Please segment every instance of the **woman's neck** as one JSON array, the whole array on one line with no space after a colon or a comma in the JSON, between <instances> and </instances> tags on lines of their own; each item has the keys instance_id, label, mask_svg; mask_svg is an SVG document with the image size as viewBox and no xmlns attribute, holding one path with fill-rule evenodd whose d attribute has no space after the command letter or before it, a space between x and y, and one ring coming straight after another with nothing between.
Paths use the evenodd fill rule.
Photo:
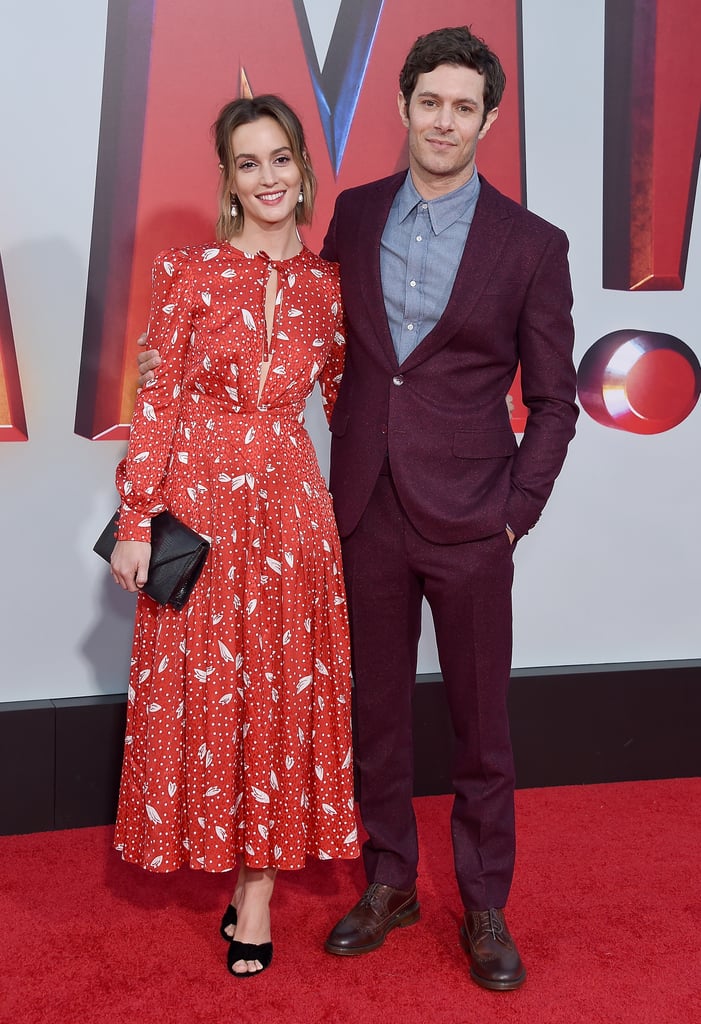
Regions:
<instances>
[{"instance_id":1,"label":"woman's neck","mask_svg":"<svg viewBox=\"0 0 701 1024\"><path fill-rule=\"evenodd\" d=\"M229 241L235 247L247 252L253 253L264 251L272 260L286 260L298 254L302 248L302 244L296 229L296 223L291 225L272 225L268 228L245 224L240 234L232 236Z\"/></svg>"}]
</instances>

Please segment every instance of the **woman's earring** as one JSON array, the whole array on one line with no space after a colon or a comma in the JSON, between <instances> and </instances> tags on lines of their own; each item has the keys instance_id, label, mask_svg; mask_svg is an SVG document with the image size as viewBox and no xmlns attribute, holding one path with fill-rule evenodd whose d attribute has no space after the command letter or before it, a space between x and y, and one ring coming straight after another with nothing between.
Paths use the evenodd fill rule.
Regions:
<instances>
[{"instance_id":1,"label":"woman's earring","mask_svg":"<svg viewBox=\"0 0 701 1024\"><path fill-rule=\"evenodd\" d=\"M304 202L304 193L303 188L304 187L300 186L300 192L297 200L298 204L303 204Z\"/></svg>"},{"instance_id":2,"label":"woman's earring","mask_svg":"<svg viewBox=\"0 0 701 1024\"><path fill-rule=\"evenodd\" d=\"M239 213L239 209L236 201L238 197L234 194L230 192L231 198L231 208L230 210L232 218L236 218Z\"/></svg>"}]
</instances>

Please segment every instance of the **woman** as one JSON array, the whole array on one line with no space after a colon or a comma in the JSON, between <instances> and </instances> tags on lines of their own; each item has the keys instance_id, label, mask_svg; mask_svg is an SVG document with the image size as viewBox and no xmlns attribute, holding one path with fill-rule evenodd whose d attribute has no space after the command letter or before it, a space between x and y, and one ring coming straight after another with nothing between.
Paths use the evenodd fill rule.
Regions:
<instances>
[{"instance_id":1,"label":"woman","mask_svg":"<svg viewBox=\"0 0 701 1024\"><path fill-rule=\"evenodd\" d=\"M349 640L339 543L330 500L304 422L304 403L318 379L329 416L343 367L344 339L337 268L312 254L300 241L296 226L311 219L316 184L298 117L277 96L261 96L228 103L213 126L221 171L221 204L216 243L163 252L155 261L148 345L161 351L161 366L137 399L127 456L116 472L122 503L111 574L125 590L139 590L147 578L151 518L166 508L212 541L207 564L185 608L179 614L139 593L129 691L127 731L115 841L124 859L155 871L171 871L184 864L210 871L229 871L242 858L235 889L220 930L230 942L228 969L239 978L262 972L273 959L269 905L277 869L301 869L308 854L325 859L358 856L352 789Z\"/></svg>"}]
</instances>

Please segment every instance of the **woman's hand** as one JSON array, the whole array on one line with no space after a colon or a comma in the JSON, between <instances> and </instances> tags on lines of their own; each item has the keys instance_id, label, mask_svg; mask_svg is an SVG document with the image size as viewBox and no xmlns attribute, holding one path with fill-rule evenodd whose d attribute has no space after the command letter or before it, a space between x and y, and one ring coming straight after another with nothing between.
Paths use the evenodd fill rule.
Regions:
<instances>
[{"instance_id":1,"label":"woman's hand","mask_svg":"<svg viewBox=\"0 0 701 1024\"><path fill-rule=\"evenodd\" d=\"M139 389L154 377L154 370L161 362L160 356L157 348L145 351L140 351L137 355L137 365L139 374L138 383ZM147 344L148 340L146 332L137 339L137 345L143 349Z\"/></svg>"},{"instance_id":2,"label":"woman's hand","mask_svg":"<svg viewBox=\"0 0 701 1024\"><path fill-rule=\"evenodd\" d=\"M116 582L124 589L131 592L135 592L143 588L148 576L148 570L151 554L151 544L138 541L117 541L113 550L111 558L111 574Z\"/></svg>"}]
</instances>

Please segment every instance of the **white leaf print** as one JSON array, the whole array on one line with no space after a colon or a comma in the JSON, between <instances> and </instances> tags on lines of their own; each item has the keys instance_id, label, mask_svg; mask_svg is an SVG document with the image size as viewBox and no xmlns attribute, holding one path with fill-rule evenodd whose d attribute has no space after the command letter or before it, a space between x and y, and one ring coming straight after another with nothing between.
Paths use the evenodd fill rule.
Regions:
<instances>
[{"instance_id":1,"label":"white leaf print","mask_svg":"<svg viewBox=\"0 0 701 1024\"><path fill-rule=\"evenodd\" d=\"M133 737L129 735L125 737L125 745L129 745L133 743Z\"/></svg>"},{"instance_id":2,"label":"white leaf print","mask_svg":"<svg viewBox=\"0 0 701 1024\"><path fill-rule=\"evenodd\" d=\"M205 683L207 679L208 674L206 670L199 669L195 669L194 674L197 681L201 683Z\"/></svg>"},{"instance_id":3,"label":"white leaf print","mask_svg":"<svg viewBox=\"0 0 701 1024\"><path fill-rule=\"evenodd\" d=\"M226 693L219 699L218 703L225 706L229 704L233 698L233 693Z\"/></svg>"},{"instance_id":4,"label":"white leaf print","mask_svg":"<svg viewBox=\"0 0 701 1024\"><path fill-rule=\"evenodd\" d=\"M252 492L255 487L255 477L251 474L247 473L245 476L246 482Z\"/></svg>"},{"instance_id":5,"label":"white leaf print","mask_svg":"<svg viewBox=\"0 0 701 1024\"><path fill-rule=\"evenodd\" d=\"M210 767L212 763L213 759L213 752L209 750L208 749L205 759L205 763L206 767Z\"/></svg>"},{"instance_id":6,"label":"white leaf print","mask_svg":"<svg viewBox=\"0 0 701 1024\"><path fill-rule=\"evenodd\" d=\"M244 439L244 444L250 444L255 437L255 429L252 425L247 432Z\"/></svg>"},{"instance_id":7,"label":"white leaf print","mask_svg":"<svg viewBox=\"0 0 701 1024\"><path fill-rule=\"evenodd\" d=\"M245 475L240 475L232 479L231 483L231 487L232 491L239 489L245 483L246 479Z\"/></svg>"},{"instance_id":8,"label":"white leaf print","mask_svg":"<svg viewBox=\"0 0 701 1024\"><path fill-rule=\"evenodd\" d=\"M338 813L332 805L326 803L322 803L322 808L325 813L329 815L335 815Z\"/></svg>"},{"instance_id":9,"label":"white leaf print","mask_svg":"<svg viewBox=\"0 0 701 1024\"><path fill-rule=\"evenodd\" d=\"M158 672L161 673L167 668L169 661L168 657L166 654L161 661L158 668Z\"/></svg>"},{"instance_id":10,"label":"white leaf print","mask_svg":"<svg viewBox=\"0 0 701 1024\"><path fill-rule=\"evenodd\" d=\"M205 370L210 371L211 369L211 361L208 355L205 355L202 364Z\"/></svg>"},{"instance_id":11,"label":"white leaf print","mask_svg":"<svg viewBox=\"0 0 701 1024\"><path fill-rule=\"evenodd\" d=\"M310 497L312 496L312 490L310 484L306 481L302 481L302 486L306 494Z\"/></svg>"},{"instance_id":12,"label":"white leaf print","mask_svg":"<svg viewBox=\"0 0 701 1024\"><path fill-rule=\"evenodd\" d=\"M236 277L236 271L232 268L228 268L222 272L221 276L225 278L232 278Z\"/></svg>"},{"instance_id":13,"label":"white leaf print","mask_svg":"<svg viewBox=\"0 0 701 1024\"><path fill-rule=\"evenodd\" d=\"M240 804L243 797L243 790L237 794L235 799L234 804L232 808L231 813L235 814Z\"/></svg>"},{"instance_id":14,"label":"white leaf print","mask_svg":"<svg viewBox=\"0 0 701 1024\"><path fill-rule=\"evenodd\" d=\"M306 793L303 789L301 796L300 801L302 808L309 809L309 801Z\"/></svg>"},{"instance_id":15,"label":"white leaf print","mask_svg":"<svg viewBox=\"0 0 701 1024\"><path fill-rule=\"evenodd\" d=\"M305 736L304 732L301 727L298 727L298 737L300 744L304 744L305 740Z\"/></svg>"},{"instance_id":16,"label":"white leaf print","mask_svg":"<svg viewBox=\"0 0 701 1024\"><path fill-rule=\"evenodd\" d=\"M311 268L311 270L312 274L318 278L322 278L323 276L323 271L322 271L317 268Z\"/></svg>"},{"instance_id":17,"label":"white leaf print","mask_svg":"<svg viewBox=\"0 0 701 1024\"><path fill-rule=\"evenodd\" d=\"M354 827L350 833L346 837L343 843L349 845L353 843L357 840L357 827Z\"/></svg>"},{"instance_id":18,"label":"white leaf print","mask_svg":"<svg viewBox=\"0 0 701 1024\"><path fill-rule=\"evenodd\" d=\"M204 251L203 256L203 260L207 261L212 259L218 255L220 251L219 248L209 248Z\"/></svg>"},{"instance_id":19,"label":"white leaf print","mask_svg":"<svg viewBox=\"0 0 701 1024\"><path fill-rule=\"evenodd\" d=\"M169 261L164 261L163 265L164 269L169 276L173 276L174 270L173 264Z\"/></svg>"},{"instance_id":20,"label":"white leaf print","mask_svg":"<svg viewBox=\"0 0 701 1024\"><path fill-rule=\"evenodd\" d=\"M246 613L250 616L253 612L257 606L257 599L253 599L248 602L246 609Z\"/></svg>"},{"instance_id":21,"label":"white leaf print","mask_svg":"<svg viewBox=\"0 0 701 1024\"><path fill-rule=\"evenodd\" d=\"M187 494L194 503L197 499L197 492L196 488L188 487L187 490Z\"/></svg>"},{"instance_id":22,"label":"white leaf print","mask_svg":"<svg viewBox=\"0 0 701 1024\"><path fill-rule=\"evenodd\" d=\"M207 750L206 745L206 743L202 743L198 750L198 756L202 761L206 755Z\"/></svg>"},{"instance_id":23,"label":"white leaf print","mask_svg":"<svg viewBox=\"0 0 701 1024\"><path fill-rule=\"evenodd\" d=\"M176 713L176 718L181 719L184 713L184 701L181 701L178 706Z\"/></svg>"},{"instance_id":24,"label":"white leaf print","mask_svg":"<svg viewBox=\"0 0 701 1024\"><path fill-rule=\"evenodd\" d=\"M130 684L128 687L128 702L132 704L134 703L136 694L134 689Z\"/></svg>"},{"instance_id":25,"label":"white leaf print","mask_svg":"<svg viewBox=\"0 0 701 1024\"><path fill-rule=\"evenodd\" d=\"M132 492L133 488L133 484L131 480L125 480L124 485L124 493L127 497Z\"/></svg>"},{"instance_id":26,"label":"white leaf print","mask_svg":"<svg viewBox=\"0 0 701 1024\"><path fill-rule=\"evenodd\" d=\"M272 689L271 694L273 701L277 703L279 698L279 694L277 689L273 688Z\"/></svg>"},{"instance_id":27,"label":"white leaf print","mask_svg":"<svg viewBox=\"0 0 701 1024\"><path fill-rule=\"evenodd\" d=\"M291 630L286 630L283 635L282 640L283 646L286 646L291 640Z\"/></svg>"},{"instance_id":28,"label":"white leaf print","mask_svg":"<svg viewBox=\"0 0 701 1024\"><path fill-rule=\"evenodd\" d=\"M254 332L256 331L256 326L255 321L252 315L248 309L242 307L241 310L244 322L247 328Z\"/></svg>"},{"instance_id":29,"label":"white leaf print","mask_svg":"<svg viewBox=\"0 0 701 1024\"><path fill-rule=\"evenodd\" d=\"M280 436L281 430L280 422L276 420L273 424L273 429L274 433L278 436Z\"/></svg>"},{"instance_id":30,"label":"white leaf print","mask_svg":"<svg viewBox=\"0 0 701 1024\"><path fill-rule=\"evenodd\" d=\"M210 306L211 302L211 293L204 291L206 292L201 292L201 297L206 306Z\"/></svg>"},{"instance_id":31,"label":"white leaf print","mask_svg":"<svg viewBox=\"0 0 701 1024\"><path fill-rule=\"evenodd\" d=\"M177 784L171 781L168 785L168 792L171 798L174 796L177 791Z\"/></svg>"},{"instance_id":32,"label":"white leaf print","mask_svg":"<svg viewBox=\"0 0 701 1024\"><path fill-rule=\"evenodd\" d=\"M248 841L245 845L245 849L248 854L252 857L256 854L253 847Z\"/></svg>"},{"instance_id":33,"label":"white leaf print","mask_svg":"<svg viewBox=\"0 0 701 1024\"><path fill-rule=\"evenodd\" d=\"M291 318L296 318L303 315L303 311L295 308L290 308L288 311L288 316Z\"/></svg>"},{"instance_id":34,"label":"white leaf print","mask_svg":"<svg viewBox=\"0 0 701 1024\"><path fill-rule=\"evenodd\" d=\"M315 773L320 781L322 781L324 776L324 770L322 765L316 765L315 768Z\"/></svg>"},{"instance_id":35,"label":"white leaf print","mask_svg":"<svg viewBox=\"0 0 701 1024\"><path fill-rule=\"evenodd\" d=\"M284 332L282 331L278 331L276 335L277 340L287 341L289 340L289 336Z\"/></svg>"},{"instance_id":36,"label":"white leaf print","mask_svg":"<svg viewBox=\"0 0 701 1024\"><path fill-rule=\"evenodd\" d=\"M157 703L149 704L147 709L149 713L154 713L162 710L162 706Z\"/></svg>"},{"instance_id":37,"label":"white leaf print","mask_svg":"<svg viewBox=\"0 0 701 1024\"><path fill-rule=\"evenodd\" d=\"M312 681L313 676L308 675L301 678L297 684L296 693L298 694L308 687Z\"/></svg>"},{"instance_id":38,"label":"white leaf print","mask_svg":"<svg viewBox=\"0 0 701 1024\"><path fill-rule=\"evenodd\" d=\"M288 276L288 284L290 288L294 287L294 286L296 279L296 275L293 273L289 273Z\"/></svg>"},{"instance_id":39,"label":"white leaf print","mask_svg":"<svg viewBox=\"0 0 701 1024\"><path fill-rule=\"evenodd\" d=\"M216 786L212 786L207 789L205 793L205 797L209 797L218 795L221 791L220 787Z\"/></svg>"},{"instance_id":40,"label":"white leaf print","mask_svg":"<svg viewBox=\"0 0 701 1024\"><path fill-rule=\"evenodd\" d=\"M247 735L251 724L247 722L243 724L242 733L244 739ZM239 689L238 691L243 699L244 694L243 690Z\"/></svg>"},{"instance_id":41,"label":"white leaf print","mask_svg":"<svg viewBox=\"0 0 701 1024\"><path fill-rule=\"evenodd\" d=\"M320 710L323 711L325 707L325 703L323 698L320 694L317 699L318 705Z\"/></svg>"},{"instance_id":42,"label":"white leaf print","mask_svg":"<svg viewBox=\"0 0 701 1024\"><path fill-rule=\"evenodd\" d=\"M152 860L150 864L150 868L156 869L162 865L163 859L162 855L159 855Z\"/></svg>"},{"instance_id":43,"label":"white leaf print","mask_svg":"<svg viewBox=\"0 0 701 1024\"><path fill-rule=\"evenodd\" d=\"M334 598L334 605L337 606L345 603L345 599L342 596L338 595Z\"/></svg>"},{"instance_id":44,"label":"white leaf print","mask_svg":"<svg viewBox=\"0 0 701 1024\"><path fill-rule=\"evenodd\" d=\"M342 769L346 769L349 768L351 763L352 749L353 748L349 747L343 762L342 765Z\"/></svg>"},{"instance_id":45,"label":"white leaf print","mask_svg":"<svg viewBox=\"0 0 701 1024\"><path fill-rule=\"evenodd\" d=\"M315 661L315 667L321 674L329 676L328 670L321 660L317 658Z\"/></svg>"},{"instance_id":46,"label":"white leaf print","mask_svg":"<svg viewBox=\"0 0 701 1024\"><path fill-rule=\"evenodd\" d=\"M263 839L267 840L269 835L268 828L262 823L258 825L258 831L260 835L261 835Z\"/></svg>"},{"instance_id":47,"label":"white leaf print","mask_svg":"<svg viewBox=\"0 0 701 1024\"><path fill-rule=\"evenodd\" d=\"M273 679L275 678L273 673L271 672L266 672L265 674L265 678L267 681L272 683Z\"/></svg>"},{"instance_id":48,"label":"white leaf print","mask_svg":"<svg viewBox=\"0 0 701 1024\"><path fill-rule=\"evenodd\" d=\"M318 858L321 860L330 860L332 859L330 855L323 850L319 848L318 854Z\"/></svg>"},{"instance_id":49,"label":"white leaf print","mask_svg":"<svg viewBox=\"0 0 701 1024\"><path fill-rule=\"evenodd\" d=\"M224 842L227 838L227 833L226 829L222 826L215 826L215 832L219 839Z\"/></svg>"},{"instance_id":50,"label":"white leaf print","mask_svg":"<svg viewBox=\"0 0 701 1024\"><path fill-rule=\"evenodd\" d=\"M305 618L304 623L304 628L307 633L311 633L311 619L309 618Z\"/></svg>"},{"instance_id":51,"label":"white leaf print","mask_svg":"<svg viewBox=\"0 0 701 1024\"><path fill-rule=\"evenodd\" d=\"M236 657L236 661L235 663L237 670L240 670L243 664L244 659L242 653L239 652Z\"/></svg>"},{"instance_id":52,"label":"white leaf print","mask_svg":"<svg viewBox=\"0 0 701 1024\"><path fill-rule=\"evenodd\" d=\"M244 685L248 688L251 684L251 678L248 672L244 671L243 674Z\"/></svg>"},{"instance_id":53,"label":"white leaf print","mask_svg":"<svg viewBox=\"0 0 701 1024\"><path fill-rule=\"evenodd\" d=\"M294 555L290 552L285 552L284 555L285 560L291 569L294 564Z\"/></svg>"},{"instance_id":54,"label":"white leaf print","mask_svg":"<svg viewBox=\"0 0 701 1024\"><path fill-rule=\"evenodd\" d=\"M338 303L334 300L331 307L331 311L333 316L336 316L338 312Z\"/></svg>"},{"instance_id":55,"label":"white leaf print","mask_svg":"<svg viewBox=\"0 0 701 1024\"><path fill-rule=\"evenodd\" d=\"M279 845L275 845L274 850L274 857L275 859L279 859L282 855L282 851Z\"/></svg>"},{"instance_id":56,"label":"white leaf print","mask_svg":"<svg viewBox=\"0 0 701 1024\"><path fill-rule=\"evenodd\" d=\"M137 463L141 463L147 460L150 455L150 451L143 451L135 455L133 461Z\"/></svg>"},{"instance_id":57,"label":"white leaf print","mask_svg":"<svg viewBox=\"0 0 701 1024\"><path fill-rule=\"evenodd\" d=\"M171 303L162 307L162 311L168 315L172 314L175 308L175 304Z\"/></svg>"},{"instance_id":58,"label":"white leaf print","mask_svg":"<svg viewBox=\"0 0 701 1024\"><path fill-rule=\"evenodd\" d=\"M270 777L270 783L272 788L279 791L279 786L277 777L274 771L271 768Z\"/></svg>"},{"instance_id":59,"label":"white leaf print","mask_svg":"<svg viewBox=\"0 0 701 1024\"><path fill-rule=\"evenodd\" d=\"M285 375L286 371L284 365L279 365L271 369L273 373L279 376Z\"/></svg>"},{"instance_id":60,"label":"white leaf print","mask_svg":"<svg viewBox=\"0 0 701 1024\"><path fill-rule=\"evenodd\" d=\"M189 459L189 454L186 450L177 452L177 457L178 461L182 464L187 464Z\"/></svg>"},{"instance_id":61,"label":"white leaf print","mask_svg":"<svg viewBox=\"0 0 701 1024\"><path fill-rule=\"evenodd\" d=\"M146 804L145 806L146 812L149 818L153 823L158 824L162 824L162 820L158 812L152 805Z\"/></svg>"},{"instance_id":62,"label":"white leaf print","mask_svg":"<svg viewBox=\"0 0 701 1024\"><path fill-rule=\"evenodd\" d=\"M197 820L199 825L203 830L205 827L205 821L204 817L200 816Z\"/></svg>"},{"instance_id":63,"label":"white leaf print","mask_svg":"<svg viewBox=\"0 0 701 1024\"><path fill-rule=\"evenodd\" d=\"M261 803L269 803L270 801L269 795L265 792L252 785L251 790L255 800Z\"/></svg>"},{"instance_id":64,"label":"white leaf print","mask_svg":"<svg viewBox=\"0 0 701 1024\"><path fill-rule=\"evenodd\" d=\"M220 640L218 640L218 644L221 655L224 661L229 662L234 662L234 657L228 647Z\"/></svg>"},{"instance_id":65,"label":"white leaf print","mask_svg":"<svg viewBox=\"0 0 701 1024\"><path fill-rule=\"evenodd\" d=\"M323 347L324 343L324 340L318 338L313 341L312 346L313 347Z\"/></svg>"},{"instance_id":66,"label":"white leaf print","mask_svg":"<svg viewBox=\"0 0 701 1024\"><path fill-rule=\"evenodd\" d=\"M286 767L289 771L294 765L294 759L292 755L288 754L285 761Z\"/></svg>"},{"instance_id":67,"label":"white leaf print","mask_svg":"<svg viewBox=\"0 0 701 1024\"><path fill-rule=\"evenodd\" d=\"M238 403L239 399L239 394L237 388L232 387L228 386L225 386L225 390L231 399L234 403Z\"/></svg>"}]
</instances>

